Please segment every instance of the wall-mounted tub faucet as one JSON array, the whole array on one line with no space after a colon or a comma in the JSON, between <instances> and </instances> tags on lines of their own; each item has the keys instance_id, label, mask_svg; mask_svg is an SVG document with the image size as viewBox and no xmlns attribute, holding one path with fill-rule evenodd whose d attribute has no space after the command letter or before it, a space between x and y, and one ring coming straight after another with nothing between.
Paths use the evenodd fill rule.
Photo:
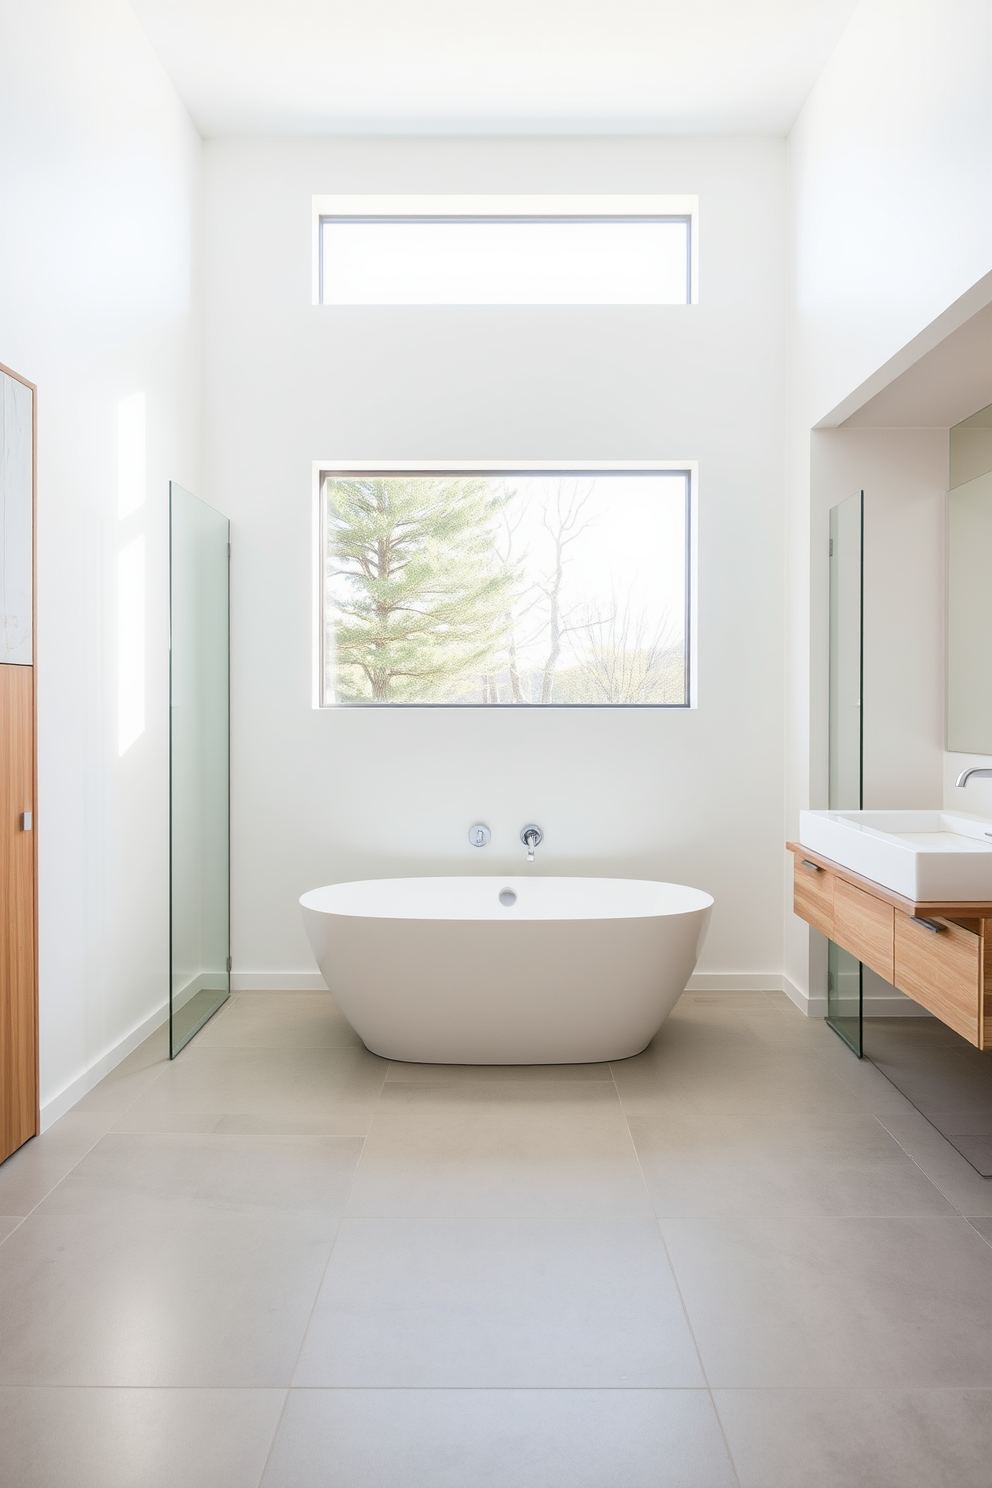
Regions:
<instances>
[{"instance_id":1,"label":"wall-mounted tub faucet","mask_svg":"<svg viewBox=\"0 0 992 1488\"><path fill-rule=\"evenodd\" d=\"M527 849L527 862L534 862L536 847L543 841L543 833L541 828L533 824L529 824L521 830L520 839Z\"/></svg>"},{"instance_id":2,"label":"wall-mounted tub faucet","mask_svg":"<svg viewBox=\"0 0 992 1488\"><path fill-rule=\"evenodd\" d=\"M955 783L957 788L964 788L971 777L986 778L992 778L992 769L988 768L972 767L966 769L960 773Z\"/></svg>"}]
</instances>

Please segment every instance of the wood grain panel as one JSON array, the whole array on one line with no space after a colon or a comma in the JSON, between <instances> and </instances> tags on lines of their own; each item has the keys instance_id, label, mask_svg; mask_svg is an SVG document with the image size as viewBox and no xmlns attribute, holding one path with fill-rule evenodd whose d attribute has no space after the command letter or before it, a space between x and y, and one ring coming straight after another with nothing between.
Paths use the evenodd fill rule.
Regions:
<instances>
[{"instance_id":1,"label":"wood grain panel","mask_svg":"<svg viewBox=\"0 0 992 1488\"><path fill-rule=\"evenodd\" d=\"M979 1049L986 1050L992 1046L992 948L989 944L989 937L992 933L992 920L984 919L980 922L979 931L981 937L980 1008L979 1035Z\"/></svg>"},{"instance_id":2,"label":"wood grain panel","mask_svg":"<svg viewBox=\"0 0 992 1488\"><path fill-rule=\"evenodd\" d=\"M801 852L795 855L794 868L794 913L828 937L832 937L834 913L834 876L821 866L805 861Z\"/></svg>"},{"instance_id":3,"label":"wood grain panel","mask_svg":"<svg viewBox=\"0 0 992 1488\"><path fill-rule=\"evenodd\" d=\"M896 911L894 933L894 982L897 987L927 1009L975 1046L981 1048L982 1036L983 957L981 935L949 921L938 933L930 930L900 911Z\"/></svg>"},{"instance_id":4,"label":"wood grain panel","mask_svg":"<svg viewBox=\"0 0 992 1488\"><path fill-rule=\"evenodd\" d=\"M806 857L833 873L836 877L863 889L874 896L912 915L992 917L992 900L914 901L894 892L883 885L865 877L815 851L795 842L786 842L787 850Z\"/></svg>"},{"instance_id":5,"label":"wood grain panel","mask_svg":"<svg viewBox=\"0 0 992 1488\"><path fill-rule=\"evenodd\" d=\"M22 812L34 812L34 668L29 666L0 664L0 912L4 918L0 933L0 1162L38 1131L36 949L35 832L22 830Z\"/></svg>"},{"instance_id":6,"label":"wood grain panel","mask_svg":"<svg viewBox=\"0 0 992 1488\"><path fill-rule=\"evenodd\" d=\"M893 978L893 933L895 909L880 899L838 878L834 884L833 940L891 983Z\"/></svg>"}]
</instances>

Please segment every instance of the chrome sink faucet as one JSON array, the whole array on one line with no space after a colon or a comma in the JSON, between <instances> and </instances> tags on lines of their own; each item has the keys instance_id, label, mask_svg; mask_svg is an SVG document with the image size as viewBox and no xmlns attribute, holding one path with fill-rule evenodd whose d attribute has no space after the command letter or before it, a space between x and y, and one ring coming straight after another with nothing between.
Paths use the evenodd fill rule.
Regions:
<instances>
[{"instance_id":1,"label":"chrome sink faucet","mask_svg":"<svg viewBox=\"0 0 992 1488\"><path fill-rule=\"evenodd\" d=\"M974 767L966 769L960 773L955 783L957 788L964 788L971 777L986 778L992 778L992 768Z\"/></svg>"},{"instance_id":2,"label":"chrome sink faucet","mask_svg":"<svg viewBox=\"0 0 992 1488\"><path fill-rule=\"evenodd\" d=\"M533 862L535 858L535 850L543 839L543 833L540 827L530 823L521 830L520 839L527 849L527 862Z\"/></svg>"}]
</instances>

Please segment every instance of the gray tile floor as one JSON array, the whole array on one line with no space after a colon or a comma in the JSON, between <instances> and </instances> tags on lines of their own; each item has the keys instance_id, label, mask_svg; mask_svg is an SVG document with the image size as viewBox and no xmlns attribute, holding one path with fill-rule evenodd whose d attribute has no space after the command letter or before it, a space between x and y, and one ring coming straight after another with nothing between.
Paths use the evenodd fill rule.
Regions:
<instances>
[{"instance_id":1,"label":"gray tile floor","mask_svg":"<svg viewBox=\"0 0 992 1488\"><path fill-rule=\"evenodd\" d=\"M163 1033L149 1040L53 1128L0 1167L0 1483L11 1488L635 1488L988 1488L992 1455L992 1188L879 1073L777 994L687 994L650 1050L616 1066L495 1069L390 1065L367 1053L324 994L238 993L171 1066Z\"/></svg>"}]
</instances>

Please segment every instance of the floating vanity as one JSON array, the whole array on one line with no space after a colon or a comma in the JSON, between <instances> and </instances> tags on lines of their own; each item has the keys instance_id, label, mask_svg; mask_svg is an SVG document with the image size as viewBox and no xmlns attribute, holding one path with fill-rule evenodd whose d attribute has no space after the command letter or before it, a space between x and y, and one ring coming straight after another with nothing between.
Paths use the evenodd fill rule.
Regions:
<instances>
[{"instance_id":1,"label":"floating vanity","mask_svg":"<svg viewBox=\"0 0 992 1488\"><path fill-rule=\"evenodd\" d=\"M992 1045L992 942L986 956L986 938L992 941L992 822L962 813L930 811L888 812L801 812L800 841L787 844L794 857L794 909L796 914L982 1050Z\"/></svg>"}]
</instances>

